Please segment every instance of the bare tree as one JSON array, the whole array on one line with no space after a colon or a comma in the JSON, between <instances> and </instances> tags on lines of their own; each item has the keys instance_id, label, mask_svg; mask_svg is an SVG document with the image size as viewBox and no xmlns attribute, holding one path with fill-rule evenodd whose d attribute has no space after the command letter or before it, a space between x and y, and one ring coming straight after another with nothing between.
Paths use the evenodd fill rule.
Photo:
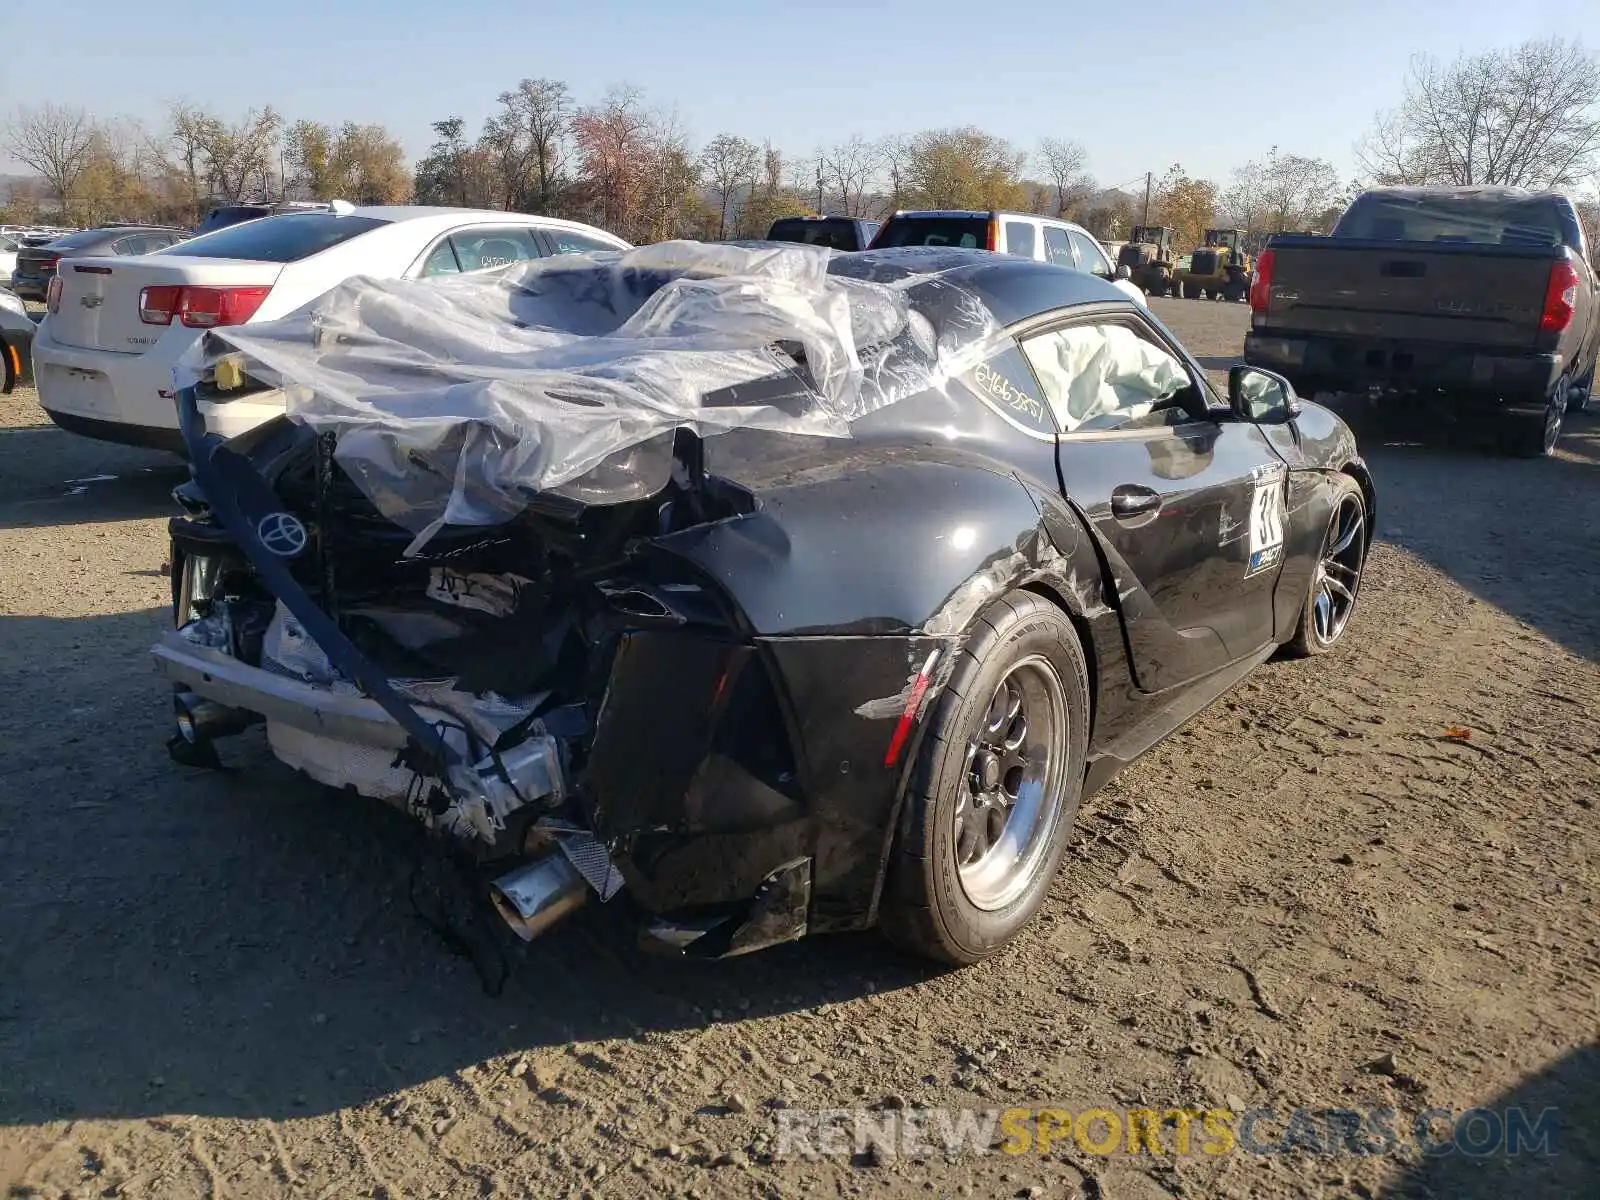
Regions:
<instances>
[{"instance_id":1,"label":"bare tree","mask_svg":"<svg viewBox=\"0 0 1600 1200\"><path fill-rule=\"evenodd\" d=\"M1037 157L1044 168L1047 180L1054 186L1054 210L1057 217L1063 217L1075 202L1080 201L1092 191L1093 185L1086 171L1088 155L1084 146L1079 142L1051 137L1041 138Z\"/></svg>"},{"instance_id":2,"label":"bare tree","mask_svg":"<svg viewBox=\"0 0 1600 1200\"><path fill-rule=\"evenodd\" d=\"M881 143L853 136L846 141L836 145L822 154L821 173L826 191L837 200L842 215L852 217L866 217L876 210L875 197L884 160Z\"/></svg>"},{"instance_id":3,"label":"bare tree","mask_svg":"<svg viewBox=\"0 0 1600 1200\"><path fill-rule=\"evenodd\" d=\"M480 143L499 168L506 207L520 211L553 212L568 182L567 165L574 108L566 83L547 79L523 79L515 90L501 93L498 100L503 110L487 122Z\"/></svg>"},{"instance_id":4,"label":"bare tree","mask_svg":"<svg viewBox=\"0 0 1600 1200\"><path fill-rule=\"evenodd\" d=\"M643 106L642 93L631 87L616 87L599 103L581 110L573 120L574 140L595 223L632 240L643 240L636 236L647 222L642 208L655 127L651 115Z\"/></svg>"},{"instance_id":5,"label":"bare tree","mask_svg":"<svg viewBox=\"0 0 1600 1200\"><path fill-rule=\"evenodd\" d=\"M1600 162L1600 60L1577 43L1555 38L1527 41L1515 47L1461 56L1447 64L1426 55L1412 60L1401 106L1380 116L1357 150L1363 168L1381 183L1542 187L1569 184L1593 173Z\"/></svg>"},{"instance_id":6,"label":"bare tree","mask_svg":"<svg viewBox=\"0 0 1600 1200\"><path fill-rule=\"evenodd\" d=\"M1263 159L1250 161L1234 171L1232 183L1221 197L1220 207L1230 222L1252 233L1275 233L1307 229L1322 222L1327 211L1344 199L1344 189L1335 168L1325 160L1281 152L1274 146Z\"/></svg>"},{"instance_id":7,"label":"bare tree","mask_svg":"<svg viewBox=\"0 0 1600 1200\"><path fill-rule=\"evenodd\" d=\"M89 114L80 108L47 102L35 107L20 106L4 126L5 144L15 158L42 176L63 207L69 202L78 179L88 163L95 144L96 126Z\"/></svg>"},{"instance_id":8,"label":"bare tree","mask_svg":"<svg viewBox=\"0 0 1600 1200\"><path fill-rule=\"evenodd\" d=\"M700 167L706 186L719 207L718 240L727 237L731 201L740 189L750 187L759 167L763 150L751 141L730 133L721 133L708 143L700 156Z\"/></svg>"},{"instance_id":9,"label":"bare tree","mask_svg":"<svg viewBox=\"0 0 1600 1200\"><path fill-rule=\"evenodd\" d=\"M210 114L195 113L191 131L211 195L230 202L237 202L251 195L267 196L270 192L282 120L275 110L268 106L260 110L250 110L238 123L231 125Z\"/></svg>"},{"instance_id":10,"label":"bare tree","mask_svg":"<svg viewBox=\"0 0 1600 1200\"><path fill-rule=\"evenodd\" d=\"M877 147L882 171L885 179L886 193L876 215L882 219L886 219L901 208L907 191L907 167L911 152L911 140L903 135L889 135L879 140Z\"/></svg>"}]
</instances>

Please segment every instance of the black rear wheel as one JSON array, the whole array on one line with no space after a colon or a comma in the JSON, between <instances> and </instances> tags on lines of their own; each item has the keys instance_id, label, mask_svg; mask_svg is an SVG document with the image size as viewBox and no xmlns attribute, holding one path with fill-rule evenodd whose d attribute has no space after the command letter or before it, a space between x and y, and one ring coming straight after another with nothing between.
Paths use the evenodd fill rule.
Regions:
<instances>
[{"instance_id":1,"label":"black rear wheel","mask_svg":"<svg viewBox=\"0 0 1600 1200\"><path fill-rule=\"evenodd\" d=\"M1510 452L1519 456L1532 458L1547 457L1553 453L1560 436L1564 415L1568 411L1571 386L1570 376L1563 376L1544 398L1543 410L1537 413L1507 413L1509 422L1508 439Z\"/></svg>"},{"instance_id":2,"label":"black rear wheel","mask_svg":"<svg viewBox=\"0 0 1600 1200\"><path fill-rule=\"evenodd\" d=\"M880 908L882 929L899 945L933 959L958 964L975 963L995 952L1022 928L1043 903L1071 834L1083 781L1089 708L1085 660L1070 618L1043 597L1022 591L1010 593L982 614L936 707L912 771Z\"/></svg>"},{"instance_id":3,"label":"black rear wheel","mask_svg":"<svg viewBox=\"0 0 1600 1200\"><path fill-rule=\"evenodd\" d=\"M1574 383L1567 404L1567 412L1588 412L1592 402L1592 393L1595 380L1597 365L1600 365L1600 355L1597 355L1597 362L1592 362L1585 375Z\"/></svg>"}]
</instances>

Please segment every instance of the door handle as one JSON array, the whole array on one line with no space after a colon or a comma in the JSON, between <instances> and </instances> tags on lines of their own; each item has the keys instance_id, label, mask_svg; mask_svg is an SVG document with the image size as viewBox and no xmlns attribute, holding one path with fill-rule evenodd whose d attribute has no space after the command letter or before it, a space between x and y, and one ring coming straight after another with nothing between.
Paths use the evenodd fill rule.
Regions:
<instances>
[{"instance_id":1,"label":"door handle","mask_svg":"<svg viewBox=\"0 0 1600 1200\"><path fill-rule=\"evenodd\" d=\"M1111 509L1114 516L1121 518L1129 518L1151 514L1162 506L1162 497L1159 493L1149 488L1137 485L1121 485L1111 493Z\"/></svg>"}]
</instances>

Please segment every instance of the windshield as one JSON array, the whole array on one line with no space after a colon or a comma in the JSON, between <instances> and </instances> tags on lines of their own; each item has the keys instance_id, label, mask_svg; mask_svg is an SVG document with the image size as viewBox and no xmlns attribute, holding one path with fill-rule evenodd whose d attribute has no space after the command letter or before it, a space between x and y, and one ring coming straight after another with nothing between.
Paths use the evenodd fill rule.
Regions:
<instances>
[{"instance_id":1,"label":"windshield","mask_svg":"<svg viewBox=\"0 0 1600 1200\"><path fill-rule=\"evenodd\" d=\"M886 248L910 246L947 246L967 248L983 248L987 247L988 219L982 215L917 216L901 215L892 218L876 238L874 248Z\"/></svg>"},{"instance_id":2,"label":"windshield","mask_svg":"<svg viewBox=\"0 0 1600 1200\"><path fill-rule=\"evenodd\" d=\"M164 255L219 258L278 263L296 262L389 223L376 218L316 212L287 214L236 224L157 252Z\"/></svg>"},{"instance_id":3,"label":"windshield","mask_svg":"<svg viewBox=\"0 0 1600 1200\"><path fill-rule=\"evenodd\" d=\"M1358 198L1335 226L1334 237L1387 241L1409 241L1546 247L1562 244L1561 221L1550 199L1464 194L1393 194L1375 193Z\"/></svg>"}]
</instances>

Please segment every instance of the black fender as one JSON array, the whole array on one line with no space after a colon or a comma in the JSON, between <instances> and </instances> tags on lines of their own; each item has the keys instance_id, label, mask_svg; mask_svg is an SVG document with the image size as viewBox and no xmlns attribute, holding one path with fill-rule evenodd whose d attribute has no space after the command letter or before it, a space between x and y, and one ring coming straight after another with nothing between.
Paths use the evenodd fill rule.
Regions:
<instances>
[{"instance_id":1,"label":"black fender","mask_svg":"<svg viewBox=\"0 0 1600 1200\"><path fill-rule=\"evenodd\" d=\"M1275 627L1280 640L1288 640L1297 624L1331 513L1337 476L1349 476L1361 487L1367 511L1366 539L1369 547L1375 533L1378 496L1370 468L1359 453L1354 433L1336 413L1314 402L1301 400L1296 416L1281 424L1261 426L1273 445L1289 465L1287 511L1289 536L1285 543L1284 563L1274 595Z\"/></svg>"}]
</instances>

